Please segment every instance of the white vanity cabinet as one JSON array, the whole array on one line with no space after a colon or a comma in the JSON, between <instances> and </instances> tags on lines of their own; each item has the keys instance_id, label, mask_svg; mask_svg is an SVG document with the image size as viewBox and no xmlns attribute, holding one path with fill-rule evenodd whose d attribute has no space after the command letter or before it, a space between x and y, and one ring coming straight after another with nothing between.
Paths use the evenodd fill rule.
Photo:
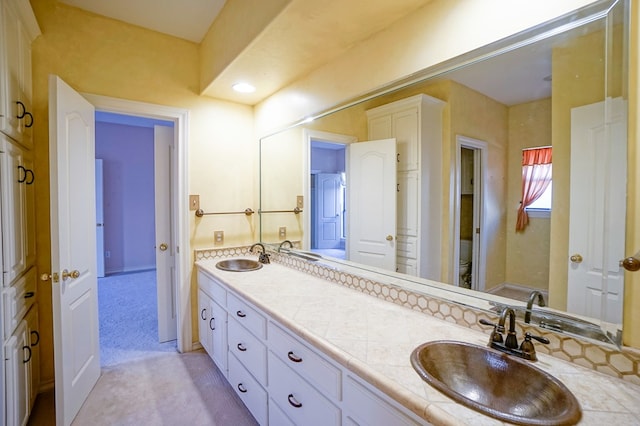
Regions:
<instances>
[{"instance_id":1,"label":"white vanity cabinet","mask_svg":"<svg viewBox=\"0 0 640 426\"><path fill-rule=\"evenodd\" d=\"M397 198L397 259L398 271L412 275L439 280L441 273L441 244L442 156L443 135L442 128L442 113L445 103L438 99L424 95L418 95L367 110L368 128L368 140L396 138L398 155L397 170L398 193Z\"/></svg>"},{"instance_id":2,"label":"white vanity cabinet","mask_svg":"<svg viewBox=\"0 0 640 426\"><path fill-rule=\"evenodd\" d=\"M224 290L227 304L221 305L227 311L228 382L258 422L262 425L284 426L289 425L369 425L373 424L406 425L427 424L362 380L355 374L297 335L263 310L268 308L252 304L222 281L205 272L205 268L199 267L198 276L200 315L199 329L202 346L210 346L207 310L211 303L207 299L213 286ZM222 292L217 289L219 301Z\"/></svg>"},{"instance_id":3,"label":"white vanity cabinet","mask_svg":"<svg viewBox=\"0 0 640 426\"><path fill-rule=\"evenodd\" d=\"M30 407L30 382L29 367L31 360L31 354L30 341L28 331L27 322L23 319L4 345L5 365L6 419L6 425L24 425L27 423Z\"/></svg>"}]
</instances>

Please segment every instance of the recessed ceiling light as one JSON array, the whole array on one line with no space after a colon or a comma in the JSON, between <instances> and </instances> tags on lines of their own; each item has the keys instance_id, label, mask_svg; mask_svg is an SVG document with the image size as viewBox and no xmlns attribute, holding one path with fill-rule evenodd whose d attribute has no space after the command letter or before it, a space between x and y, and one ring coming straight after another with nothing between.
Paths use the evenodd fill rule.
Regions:
<instances>
[{"instance_id":1,"label":"recessed ceiling light","mask_svg":"<svg viewBox=\"0 0 640 426\"><path fill-rule=\"evenodd\" d=\"M240 82L242 83L237 83L232 86L233 89L238 92L243 93L251 93L255 92L256 88L252 85L248 83Z\"/></svg>"}]
</instances>

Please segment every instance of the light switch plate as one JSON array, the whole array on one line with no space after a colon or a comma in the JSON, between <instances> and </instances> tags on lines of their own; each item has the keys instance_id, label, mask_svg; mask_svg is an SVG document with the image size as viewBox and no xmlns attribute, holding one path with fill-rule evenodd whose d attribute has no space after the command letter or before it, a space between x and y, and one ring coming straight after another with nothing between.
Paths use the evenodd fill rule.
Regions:
<instances>
[{"instance_id":1,"label":"light switch plate","mask_svg":"<svg viewBox=\"0 0 640 426\"><path fill-rule=\"evenodd\" d=\"M299 209L302 209L303 207L303 196L297 196L296 205Z\"/></svg>"},{"instance_id":2,"label":"light switch plate","mask_svg":"<svg viewBox=\"0 0 640 426\"><path fill-rule=\"evenodd\" d=\"M217 244L222 244L224 241L224 231L214 231L214 243Z\"/></svg>"},{"instance_id":3,"label":"light switch plate","mask_svg":"<svg viewBox=\"0 0 640 426\"><path fill-rule=\"evenodd\" d=\"M199 203L199 195L190 195L189 198L189 210L192 211L198 210L200 208Z\"/></svg>"},{"instance_id":4,"label":"light switch plate","mask_svg":"<svg viewBox=\"0 0 640 426\"><path fill-rule=\"evenodd\" d=\"M286 239L286 227L279 227L279 237L282 239Z\"/></svg>"}]
</instances>

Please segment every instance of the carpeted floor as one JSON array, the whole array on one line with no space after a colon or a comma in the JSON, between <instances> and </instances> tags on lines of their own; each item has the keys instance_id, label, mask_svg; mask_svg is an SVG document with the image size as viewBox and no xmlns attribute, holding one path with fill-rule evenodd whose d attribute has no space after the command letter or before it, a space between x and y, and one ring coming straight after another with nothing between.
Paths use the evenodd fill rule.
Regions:
<instances>
[{"instance_id":1,"label":"carpeted floor","mask_svg":"<svg viewBox=\"0 0 640 426\"><path fill-rule=\"evenodd\" d=\"M141 272L111 275L98 280L98 289L101 366L105 367L145 358L162 353L176 351L176 342L172 341L164 343L158 343L156 275L155 270Z\"/></svg>"}]
</instances>

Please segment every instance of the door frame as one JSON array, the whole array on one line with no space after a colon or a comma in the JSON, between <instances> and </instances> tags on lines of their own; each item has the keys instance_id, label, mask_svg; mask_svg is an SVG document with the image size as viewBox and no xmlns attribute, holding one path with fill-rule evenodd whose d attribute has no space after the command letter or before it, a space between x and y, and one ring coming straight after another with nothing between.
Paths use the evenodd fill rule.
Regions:
<instances>
[{"instance_id":1,"label":"door frame","mask_svg":"<svg viewBox=\"0 0 640 426\"><path fill-rule=\"evenodd\" d=\"M132 115L174 122L174 139L176 143L175 169L172 178L176 184L176 193L172 195L171 203L173 211L174 239L176 243L176 252L175 263L177 281L176 292L177 338L177 351L186 352L193 350L191 318L191 301L190 292L191 270L188 266L190 261L189 224L188 211L180 206L188 206L188 127L189 111L184 109L121 99L98 95L81 93L87 100L94 105L96 111L100 111Z\"/></svg>"},{"instance_id":2,"label":"door frame","mask_svg":"<svg viewBox=\"0 0 640 426\"><path fill-rule=\"evenodd\" d=\"M302 151L303 159L303 177L303 211L310 213L304 215L304 222L303 226L302 247L303 250L310 250L311 246L311 180L310 176L311 170L311 145L312 141L318 141L343 145L345 146L358 141L357 137L348 135L327 132L304 128L303 131L303 147ZM347 238L346 245L350 244Z\"/></svg>"},{"instance_id":3,"label":"door frame","mask_svg":"<svg viewBox=\"0 0 640 426\"><path fill-rule=\"evenodd\" d=\"M461 135L456 135L455 162L455 178L453 182L453 194L452 201L454 221L452 243L450 248L451 252L451 281L455 286L459 286L460 226L461 169L461 148L474 149L474 187L473 191L474 199L473 226L480 229L479 233L473 232L472 255L472 273L475 277L472 286L472 290L484 291L486 283L486 239L484 235L485 201L486 164L488 160L488 142Z\"/></svg>"}]
</instances>

